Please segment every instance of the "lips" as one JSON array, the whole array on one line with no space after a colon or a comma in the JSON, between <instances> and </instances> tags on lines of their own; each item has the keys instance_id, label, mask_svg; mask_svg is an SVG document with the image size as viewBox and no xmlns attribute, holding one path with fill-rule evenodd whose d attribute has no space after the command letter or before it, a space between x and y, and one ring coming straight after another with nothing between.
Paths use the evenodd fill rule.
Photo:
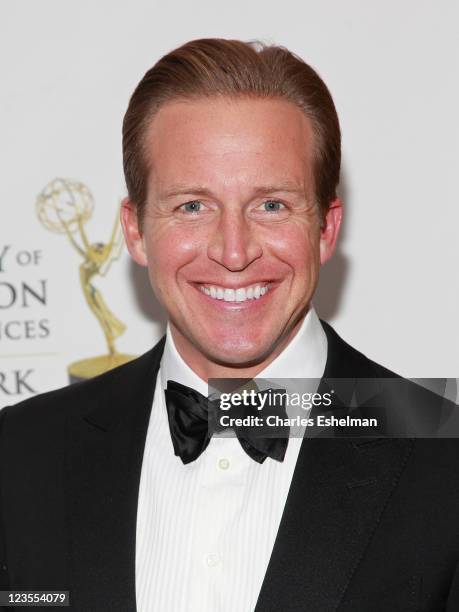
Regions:
<instances>
[{"instance_id":1,"label":"lips","mask_svg":"<svg viewBox=\"0 0 459 612\"><path fill-rule=\"evenodd\" d=\"M199 289L206 295L216 300L222 300L226 302L244 302L248 300L257 300L268 292L271 285L270 283L263 282L249 285L243 287L233 288L216 285L200 284Z\"/></svg>"}]
</instances>

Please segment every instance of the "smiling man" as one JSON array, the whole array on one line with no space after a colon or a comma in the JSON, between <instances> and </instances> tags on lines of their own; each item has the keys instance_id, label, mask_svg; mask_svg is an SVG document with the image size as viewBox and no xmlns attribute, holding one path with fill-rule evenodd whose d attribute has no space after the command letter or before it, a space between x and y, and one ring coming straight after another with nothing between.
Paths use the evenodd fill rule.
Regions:
<instances>
[{"instance_id":1,"label":"smiling man","mask_svg":"<svg viewBox=\"0 0 459 612\"><path fill-rule=\"evenodd\" d=\"M321 208L316 196L313 166L316 147L312 121L296 104L278 97L256 97L245 94L170 100L157 112L144 136L150 168L144 209L139 224L137 203L131 198L124 203L122 217L129 250L138 264L148 265L152 286L169 314L171 335L181 356L197 375L204 379L234 375L235 365L241 376L252 377L274 360L286 347L298 331L310 306L311 298L317 284L320 264L331 257L340 225L342 208L336 196Z\"/></svg>"},{"instance_id":2,"label":"smiling man","mask_svg":"<svg viewBox=\"0 0 459 612\"><path fill-rule=\"evenodd\" d=\"M340 128L329 89L311 67L284 48L217 39L195 40L169 53L147 72L132 95L123 124L123 155L128 194L122 205L121 219L129 251L136 262L148 268L152 288L168 314L167 334L152 350L140 358L91 381L49 393L5 409L0 415L0 584L4 589L69 590L71 609L86 612L253 612L374 612L390 610L455 610L459 609L458 445L455 440L419 440L397 437L329 438L306 436L265 440L239 434L235 437L211 436L207 397L209 379L321 379L322 390L332 378L340 391L340 409L365 412L368 397L382 397L382 380L396 376L346 344L327 323L320 321L312 305L321 265L333 255L342 217L342 205L336 193L340 167ZM435 403L432 394L404 382L399 397L391 397L398 429L413 407ZM430 415L419 431L430 431Z\"/></svg>"}]
</instances>

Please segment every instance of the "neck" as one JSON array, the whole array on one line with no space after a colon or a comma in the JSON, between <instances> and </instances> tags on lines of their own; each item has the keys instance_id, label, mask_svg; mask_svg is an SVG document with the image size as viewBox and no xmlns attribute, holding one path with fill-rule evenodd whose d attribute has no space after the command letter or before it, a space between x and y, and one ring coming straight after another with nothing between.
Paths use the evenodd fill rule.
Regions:
<instances>
[{"instance_id":1,"label":"neck","mask_svg":"<svg viewBox=\"0 0 459 612\"><path fill-rule=\"evenodd\" d=\"M201 352L186 339L171 322L170 327L175 346L179 354L186 364L192 369L194 373L207 383L209 379L228 378L245 378L250 379L254 378L282 353L296 335L304 319L306 312L303 312L300 317L289 330L276 344L273 350L265 357L255 363L241 364L221 363L214 361Z\"/></svg>"}]
</instances>

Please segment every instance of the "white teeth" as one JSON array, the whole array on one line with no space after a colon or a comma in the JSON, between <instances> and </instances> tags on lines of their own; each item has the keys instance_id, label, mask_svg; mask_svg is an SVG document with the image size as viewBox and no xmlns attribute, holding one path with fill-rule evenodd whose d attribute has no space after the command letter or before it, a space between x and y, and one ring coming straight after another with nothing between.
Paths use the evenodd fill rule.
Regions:
<instances>
[{"instance_id":1,"label":"white teeth","mask_svg":"<svg viewBox=\"0 0 459 612\"><path fill-rule=\"evenodd\" d=\"M210 285L208 286L201 285L200 288L202 292L214 299L222 300L229 302L243 302L247 300L258 299L267 293L270 285L254 285L247 287L243 287L235 289L219 287Z\"/></svg>"},{"instance_id":2,"label":"white teeth","mask_svg":"<svg viewBox=\"0 0 459 612\"><path fill-rule=\"evenodd\" d=\"M235 299L238 303L239 302L245 301L246 297L246 292L244 288L237 288L235 294Z\"/></svg>"}]
</instances>

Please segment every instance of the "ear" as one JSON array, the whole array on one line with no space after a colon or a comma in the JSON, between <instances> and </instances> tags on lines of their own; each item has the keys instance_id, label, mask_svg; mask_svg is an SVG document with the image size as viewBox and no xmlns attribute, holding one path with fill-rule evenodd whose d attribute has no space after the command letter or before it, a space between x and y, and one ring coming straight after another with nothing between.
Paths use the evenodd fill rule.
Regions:
<instances>
[{"instance_id":1,"label":"ear","mask_svg":"<svg viewBox=\"0 0 459 612\"><path fill-rule=\"evenodd\" d=\"M121 224L127 247L130 254L136 263L142 266L147 266L146 252L144 238L139 223L137 211L137 206L130 201L128 197L123 199L121 204L120 217Z\"/></svg>"},{"instance_id":2,"label":"ear","mask_svg":"<svg viewBox=\"0 0 459 612\"><path fill-rule=\"evenodd\" d=\"M342 202L338 197L332 201L327 212L321 229L320 240L320 258L321 264L323 264L330 259L335 249L336 244L341 224L343 212Z\"/></svg>"}]
</instances>

